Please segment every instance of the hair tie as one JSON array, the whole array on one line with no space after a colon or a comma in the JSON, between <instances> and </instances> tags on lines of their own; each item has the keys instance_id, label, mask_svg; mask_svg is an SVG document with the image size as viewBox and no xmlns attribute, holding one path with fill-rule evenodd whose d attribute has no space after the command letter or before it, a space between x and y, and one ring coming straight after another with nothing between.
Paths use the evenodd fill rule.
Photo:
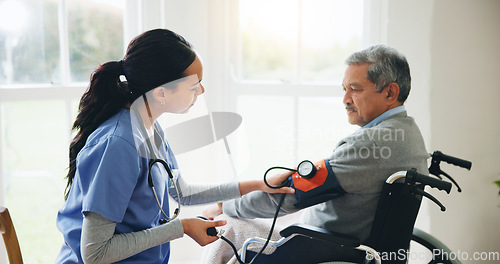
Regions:
<instances>
[{"instance_id":1,"label":"hair tie","mask_svg":"<svg viewBox=\"0 0 500 264\"><path fill-rule=\"evenodd\" d=\"M119 75L125 75L125 72L123 66L123 62L124 61L120 60L118 61L117 62L117 66Z\"/></svg>"}]
</instances>

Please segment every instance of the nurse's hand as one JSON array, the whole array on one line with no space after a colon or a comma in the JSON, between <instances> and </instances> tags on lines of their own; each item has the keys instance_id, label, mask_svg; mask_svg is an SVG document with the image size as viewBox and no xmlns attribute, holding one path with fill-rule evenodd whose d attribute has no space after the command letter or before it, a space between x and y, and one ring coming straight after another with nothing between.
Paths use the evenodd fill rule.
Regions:
<instances>
[{"instance_id":1,"label":"nurse's hand","mask_svg":"<svg viewBox=\"0 0 500 264\"><path fill-rule=\"evenodd\" d=\"M211 227L217 227L225 225L228 222L225 220L210 221L197 218L188 218L186 219L182 219L181 221L184 229L184 233L190 237L197 242L200 246L204 246L209 244L217 240L219 238L216 236L209 236L207 233L207 229Z\"/></svg>"},{"instance_id":2,"label":"nurse's hand","mask_svg":"<svg viewBox=\"0 0 500 264\"><path fill-rule=\"evenodd\" d=\"M253 191L261 191L269 193L293 193L296 191L290 187L284 187L277 189L270 188L265 184L263 180L253 180L251 181L245 181L239 182L240 195L244 195ZM293 172L291 171L267 177L267 182L272 186L278 186L282 184L282 182L286 180Z\"/></svg>"},{"instance_id":3,"label":"nurse's hand","mask_svg":"<svg viewBox=\"0 0 500 264\"><path fill-rule=\"evenodd\" d=\"M266 179L269 185L274 186L279 186L286 180L295 172L291 171L286 171L286 172L269 176ZM269 193L294 193L295 191L293 188L289 187L284 187L277 189L270 188L262 181L264 184L262 191Z\"/></svg>"}]
</instances>

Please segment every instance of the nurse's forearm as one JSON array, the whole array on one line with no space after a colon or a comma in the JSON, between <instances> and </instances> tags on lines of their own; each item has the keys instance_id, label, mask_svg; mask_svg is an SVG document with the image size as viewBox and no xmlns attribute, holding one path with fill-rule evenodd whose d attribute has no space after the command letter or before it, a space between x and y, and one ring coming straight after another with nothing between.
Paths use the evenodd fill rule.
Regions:
<instances>
[{"instance_id":1,"label":"nurse's forearm","mask_svg":"<svg viewBox=\"0 0 500 264\"><path fill-rule=\"evenodd\" d=\"M81 248L82 257L85 263L110 263L125 259L131 256L150 248L183 236L184 232L181 221L177 219L169 223L141 231L137 232L122 234L115 234L115 229L116 223L109 220L96 213L88 212L84 218L82 229Z\"/></svg>"},{"instance_id":2,"label":"nurse's forearm","mask_svg":"<svg viewBox=\"0 0 500 264\"><path fill-rule=\"evenodd\" d=\"M252 180L248 181L243 181L239 182L239 186L240 194L243 195L247 194L254 191L261 191L269 193L294 193L294 189L290 187L285 187L277 189L270 188L265 184L263 180ZM284 179L284 177L280 175L271 179L267 182L272 186L279 186Z\"/></svg>"},{"instance_id":3,"label":"nurse's forearm","mask_svg":"<svg viewBox=\"0 0 500 264\"><path fill-rule=\"evenodd\" d=\"M264 190L264 187L266 187L263 181L261 180L252 180L250 181L243 181L239 182L239 186L240 194L243 195L244 195L253 191Z\"/></svg>"},{"instance_id":4,"label":"nurse's forearm","mask_svg":"<svg viewBox=\"0 0 500 264\"><path fill-rule=\"evenodd\" d=\"M176 180L178 188L179 193L177 193L174 187L169 188L169 195L177 201L184 205L190 205L203 204L215 202L232 199L239 197L240 195L238 184L239 183L235 181L223 183L201 184L191 184L186 181L183 177L177 177Z\"/></svg>"}]
</instances>

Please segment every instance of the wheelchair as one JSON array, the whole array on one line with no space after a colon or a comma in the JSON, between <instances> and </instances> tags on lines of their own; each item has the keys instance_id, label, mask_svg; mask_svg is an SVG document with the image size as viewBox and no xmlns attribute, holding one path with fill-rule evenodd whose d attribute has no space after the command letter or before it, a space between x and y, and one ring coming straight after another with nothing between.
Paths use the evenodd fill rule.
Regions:
<instances>
[{"instance_id":1,"label":"wheelchair","mask_svg":"<svg viewBox=\"0 0 500 264\"><path fill-rule=\"evenodd\" d=\"M388 178L384 184L382 189L370 235L365 244L361 244L357 238L315 227L302 224L293 224L280 231L281 239L274 241L268 241L262 238L251 238L246 240L242 247L241 260L246 263L252 260L257 253L247 249L252 243L266 244L275 248L274 254L266 255L259 255L253 263L302 263L407 263L410 259L410 242L419 244L433 254L429 264L439 263L452 264L461 264L458 259L445 259L452 252L443 243L429 234L414 227L422 199L426 197L435 203L445 212L445 207L433 196L424 191L425 185L450 193L452 186L451 182L461 191L460 187L450 176L440 169L441 161L471 170L471 162L444 154L439 151L431 153L432 158L429 173L435 177L420 174L414 169L395 173ZM446 177L449 181L444 180L442 176ZM442 253L436 256L434 252Z\"/></svg>"}]
</instances>

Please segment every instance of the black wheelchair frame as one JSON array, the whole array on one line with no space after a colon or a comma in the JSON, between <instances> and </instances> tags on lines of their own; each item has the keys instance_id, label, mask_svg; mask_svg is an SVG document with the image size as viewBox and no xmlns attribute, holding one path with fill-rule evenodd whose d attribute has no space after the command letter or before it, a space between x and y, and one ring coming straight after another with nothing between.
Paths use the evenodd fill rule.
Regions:
<instances>
[{"instance_id":1,"label":"black wheelchair frame","mask_svg":"<svg viewBox=\"0 0 500 264\"><path fill-rule=\"evenodd\" d=\"M245 261L252 259L255 253L247 250L248 246L253 243L267 244L276 247L276 251L271 255L262 255L257 258L255 263L275 263L286 254L286 258L293 258L293 252L280 253L279 247L283 247L295 239L303 239L295 245L306 245L313 241L320 241L326 245L347 250L357 251L360 258L353 263L407 263L409 259L409 250L411 241L421 245L431 252L438 251L445 254L434 256L429 263L460 264L460 260L443 258L451 253L450 249L437 239L431 235L414 227L415 222L420 208L422 198L426 197L438 205L445 212L445 207L433 196L423 190L427 186L443 190L449 194L452 187L451 181L461 193L461 189L453 178L440 169L441 161L470 170L472 163L469 161L446 155L439 151L435 151L429 156L432 158L429 173L435 177L420 174L414 169L394 173L386 181L382 189L369 239L363 245L357 238L315 227L302 224L294 224L280 231L282 238L276 241L268 241L262 238L249 238L243 245L241 258ZM334 251L324 250L319 253L311 251L310 263L339 263L330 261L336 257ZM450 181L445 181L442 176L446 177ZM303 258L300 263L305 264Z\"/></svg>"}]
</instances>

